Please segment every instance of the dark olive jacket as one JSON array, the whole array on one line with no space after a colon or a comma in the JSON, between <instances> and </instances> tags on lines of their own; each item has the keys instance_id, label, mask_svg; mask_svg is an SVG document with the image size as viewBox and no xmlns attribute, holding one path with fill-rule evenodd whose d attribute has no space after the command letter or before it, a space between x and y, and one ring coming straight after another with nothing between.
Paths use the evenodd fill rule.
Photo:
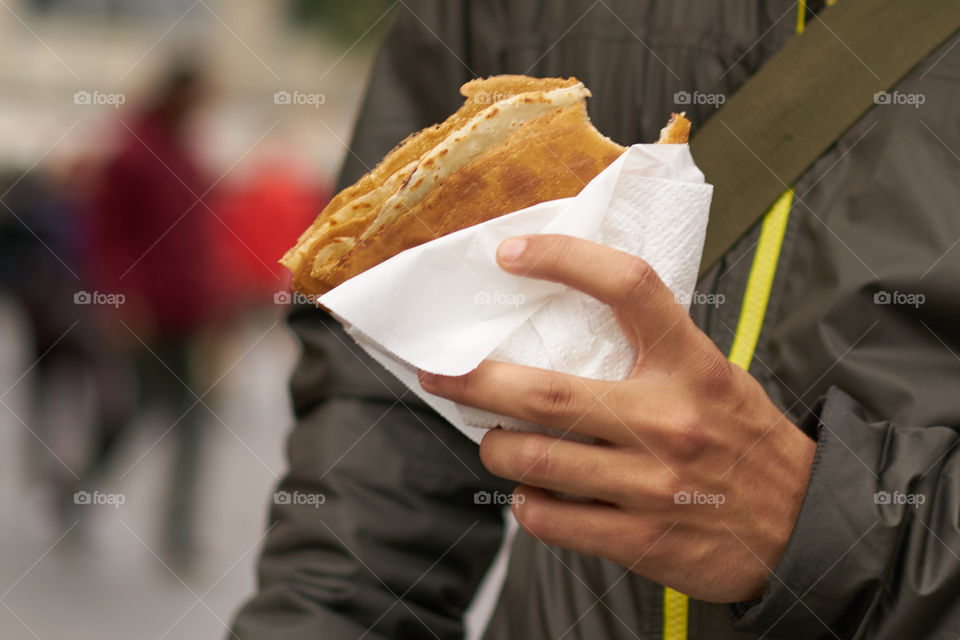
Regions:
<instances>
[{"instance_id":1,"label":"dark olive jacket","mask_svg":"<svg viewBox=\"0 0 960 640\"><path fill-rule=\"evenodd\" d=\"M892 90L924 96L923 104L880 104L869 111L795 184L796 194L751 372L785 413L818 442L809 488L791 537L760 602L731 605L689 602L689 638L864 638L886 640L960 638L960 189L960 39L945 43ZM289 323L305 347L291 384L297 422L289 440L289 469L281 490L324 493L324 505L275 504L259 570L259 591L237 615L233 630L241 640L324 640L462 637L465 615L504 537L502 508L474 500L475 492L513 490L480 466L476 447L359 350L330 317L313 308L296 308ZM598 129L623 145L654 140L668 113L684 108L697 128L716 111L712 103L677 105L677 92L730 95L795 33L795 3L788 0L407 1L396 5L394 22L374 66L340 182L349 185L409 133L443 119L462 103L457 88L472 77L506 73L578 77L593 91L589 112ZM606 561L542 545L520 533L485 638L509 640L660 638L662 631L663 588ZM698 292L717 294L691 310L696 321L724 352L730 350L760 229L757 225L699 282Z\"/></svg>"}]
</instances>

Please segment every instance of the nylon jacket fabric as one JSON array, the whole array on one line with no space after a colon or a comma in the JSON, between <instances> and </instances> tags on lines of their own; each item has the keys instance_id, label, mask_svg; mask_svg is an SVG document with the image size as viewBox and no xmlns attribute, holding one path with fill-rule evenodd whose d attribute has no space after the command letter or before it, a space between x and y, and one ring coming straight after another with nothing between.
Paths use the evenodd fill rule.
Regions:
<instances>
[{"instance_id":1,"label":"nylon jacket fabric","mask_svg":"<svg viewBox=\"0 0 960 640\"><path fill-rule=\"evenodd\" d=\"M690 601L689 639L956 638L960 633L960 364L960 117L960 50L954 37L890 91L924 96L923 104L895 103L875 106L799 179L764 325L750 370L781 409L819 443L808 492L788 545L759 602L735 606ZM343 640L350 638L460 638L464 614L497 550L503 529L499 507L476 503L476 491L509 492L513 486L484 472L475 447L362 353L331 319L315 309L297 308L289 319L305 350L291 382L298 421L289 439L290 470L280 489L323 492L328 499L321 509L275 504L259 570L259 591L238 614L233 630L240 639ZM716 109L708 102L675 103L675 93L729 96L794 34L796 6L788 1L531 1L403 2L375 64L339 185L352 183L408 133L443 119L461 104L458 87L472 77L506 73L578 77L592 90L589 113L599 130L623 145L654 140L670 111L685 110L697 129ZM662 587L606 561L539 544L522 533L516 539L506 580L485 637L494 640L659 638L662 630ZM759 231L758 224L699 282L698 292L715 295L690 310L697 323L726 354L732 342Z\"/></svg>"}]
</instances>

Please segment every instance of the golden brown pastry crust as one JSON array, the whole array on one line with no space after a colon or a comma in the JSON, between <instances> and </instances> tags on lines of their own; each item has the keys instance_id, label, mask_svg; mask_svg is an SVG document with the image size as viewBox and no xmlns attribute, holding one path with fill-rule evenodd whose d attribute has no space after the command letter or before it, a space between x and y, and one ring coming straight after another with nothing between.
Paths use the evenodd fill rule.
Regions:
<instances>
[{"instance_id":1,"label":"golden brown pastry crust","mask_svg":"<svg viewBox=\"0 0 960 640\"><path fill-rule=\"evenodd\" d=\"M544 201L577 195L585 185L618 157L625 149L598 134L586 118L585 106L581 103L543 116L527 123L510 135L504 144L489 150L433 188L423 201L406 212L392 224L385 225L360 242L322 275L322 285L331 288L404 250L450 233Z\"/></svg>"},{"instance_id":2,"label":"golden brown pastry crust","mask_svg":"<svg viewBox=\"0 0 960 640\"><path fill-rule=\"evenodd\" d=\"M324 231L353 218L367 209L374 207L397 188L399 182L409 176L415 162L468 120L494 103L517 94L535 90L544 91L577 85L579 81L575 78L552 78L540 79L516 75L502 75L489 78L472 80L461 87L461 93L466 99L463 105L445 121L409 135L384 157L376 167L336 195L324 208L313 223L301 235L296 244L283 257L280 262L294 273L306 271L300 267L308 253L316 254L316 245L326 240ZM360 207L346 206L359 201Z\"/></svg>"},{"instance_id":3,"label":"golden brown pastry crust","mask_svg":"<svg viewBox=\"0 0 960 640\"><path fill-rule=\"evenodd\" d=\"M497 76L465 83L460 90L466 99L462 107L442 123L408 136L365 176L335 196L280 262L293 271L293 288L305 294L319 295L400 252L442 236L543 201L576 195L587 183L626 150L599 133L588 120L584 97L590 94L576 78L532 78L524 76ZM661 133L660 143L686 143L691 123L682 114L675 114Z\"/></svg>"}]
</instances>

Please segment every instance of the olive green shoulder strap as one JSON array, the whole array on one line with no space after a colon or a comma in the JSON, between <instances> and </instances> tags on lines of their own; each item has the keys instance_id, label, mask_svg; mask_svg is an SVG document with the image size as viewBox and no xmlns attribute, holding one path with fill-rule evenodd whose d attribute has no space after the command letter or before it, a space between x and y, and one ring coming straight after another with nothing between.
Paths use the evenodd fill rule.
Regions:
<instances>
[{"instance_id":1,"label":"olive green shoulder strap","mask_svg":"<svg viewBox=\"0 0 960 640\"><path fill-rule=\"evenodd\" d=\"M801 35L794 37L755 74L713 115L693 138L690 148L696 162L715 188L700 273L705 273L770 207L795 180L878 100L876 94L887 90L960 28L960 0L844 0L820 12Z\"/></svg>"}]
</instances>

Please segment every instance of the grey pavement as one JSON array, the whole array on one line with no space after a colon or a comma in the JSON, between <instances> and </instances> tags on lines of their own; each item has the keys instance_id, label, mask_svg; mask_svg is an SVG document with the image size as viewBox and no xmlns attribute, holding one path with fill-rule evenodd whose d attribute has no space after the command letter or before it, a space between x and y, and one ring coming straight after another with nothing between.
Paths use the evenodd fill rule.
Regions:
<instances>
[{"instance_id":1,"label":"grey pavement","mask_svg":"<svg viewBox=\"0 0 960 640\"><path fill-rule=\"evenodd\" d=\"M208 437L198 509L199 560L180 576L159 559L162 508L171 453L167 439L157 441L169 420L162 416L149 416L120 452L100 491L124 497L123 505L99 504L76 509L84 523L59 523L52 513L50 495L36 469L27 468L48 455L10 411L30 425L25 396L32 377L26 376L3 400L12 410L0 406L0 635L5 640L180 639L221 638L236 607L254 589L254 564L266 525L268 507L276 480L283 470L283 441L291 423L285 385L298 348L282 322L270 327L279 316L250 321L229 337L225 354L216 365L222 371L232 367L207 400L226 425L210 416L205 421ZM24 325L10 306L0 302L0 390L6 390L32 363L24 347ZM243 355L262 336L259 343Z\"/></svg>"}]
</instances>

